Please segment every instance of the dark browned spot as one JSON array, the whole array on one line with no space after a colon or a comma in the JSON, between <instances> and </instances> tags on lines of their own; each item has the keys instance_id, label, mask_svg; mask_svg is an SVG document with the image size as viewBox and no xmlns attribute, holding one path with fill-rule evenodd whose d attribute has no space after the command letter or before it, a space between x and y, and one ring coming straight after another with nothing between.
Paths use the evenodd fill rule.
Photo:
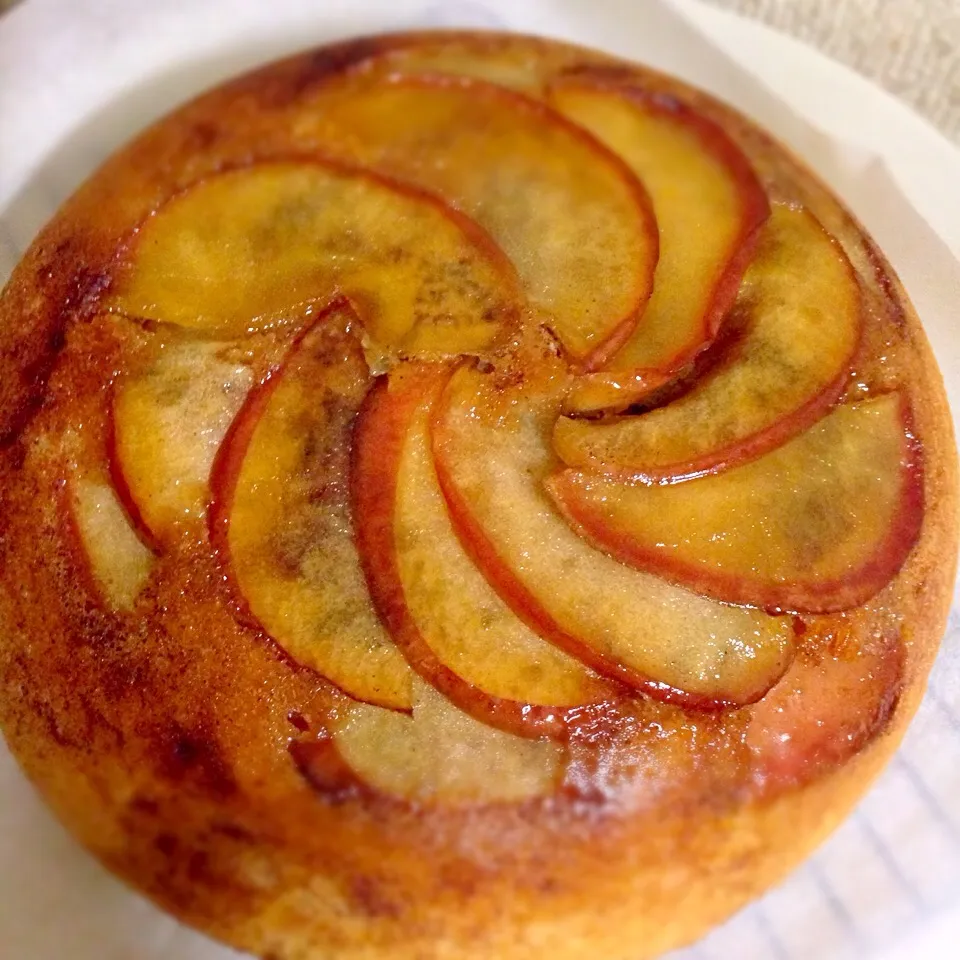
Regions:
<instances>
[{"instance_id":1,"label":"dark browned spot","mask_svg":"<svg viewBox=\"0 0 960 960\"><path fill-rule=\"evenodd\" d=\"M67 324L80 312L82 307L107 287L110 278L104 273L82 265L75 269L60 300L60 305L45 324L41 322L26 330L19 340L5 349L0 360L3 366L15 372L18 384L15 402L9 406L0 419L0 447L6 446L16 439L42 405L46 392L47 381L57 359L65 344ZM68 241L63 241L53 251L50 257L42 259L36 270L39 289L46 290L59 272L56 261L65 257L72 247Z\"/></svg>"},{"instance_id":2,"label":"dark browned spot","mask_svg":"<svg viewBox=\"0 0 960 960\"><path fill-rule=\"evenodd\" d=\"M465 900L475 895L480 885L480 879L475 872L465 869L461 862L455 862L444 866L440 870L440 883L442 888L454 892L460 897Z\"/></svg>"},{"instance_id":3,"label":"dark browned spot","mask_svg":"<svg viewBox=\"0 0 960 960\"><path fill-rule=\"evenodd\" d=\"M324 48L320 48L298 59L291 74L284 78L284 82L267 85L259 84L258 91L268 107L282 109L290 106L305 96L310 90L390 48L391 44L388 39L372 37L355 39Z\"/></svg>"},{"instance_id":4,"label":"dark browned spot","mask_svg":"<svg viewBox=\"0 0 960 960\"><path fill-rule=\"evenodd\" d=\"M569 64L562 69L557 76L570 78L585 77L597 81L614 84L624 84L636 81L636 72L629 66L617 64L599 64L591 62Z\"/></svg>"},{"instance_id":5,"label":"dark browned spot","mask_svg":"<svg viewBox=\"0 0 960 960\"><path fill-rule=\"evenodd\" d=\"M288 713L288 720L295 728L302 732L308 732L310 728L310 723L308 719L298 711L294 710L290 710Z\"/></svg>"},{"instance_id":6,"label":"dark browned spot","mask_svg":"<svg viewBox=\"0 0 960 960\"><path fill-rule=\"evenodd\" d=\"M218 128L214 123L205 121L197 121L191 126L188 136L189 143L199 152L207 151L216 141L220 137L220 132Z\"/></svg>"},{"instance_id":7,"label":"dark browned spot","mask_svg":"<svg viewBox=\"0 0 960 960\"><path fill-rule=\"evenodd\" d=\"M359 911L370 917L386 917L393 918L399 916L402 910L401 905L387 895L382 888L382 884L372 877L367 875L361 875L351 878L349 884L349 892L350 900Z\"/></svg>"},{"instance_id":8,"label":"dark browned spot","mask_svg":"<svg viewBox=\"0 0 960 960\"><path fill-rule=\"evenodd\" d=\"M138 795L131 800L129 806L134 812L143 814L149 816L156 816L159 812L159 805L154 799L147 797Z\"/></svg>"},{"instance_id":9,"label":"dark browned spot","mask_svg":"<svg viewBox=\"0 0 960 960\"><path fill-rule=\"evenodd\" d=\"M194 850L189 856L186 866L186 873L190 881L199 885L219 886L223 879L214 869L209 855L204 850Z\"/></svg>"},{"instance_id":10,"label":"dark browned spot","mask_svg":"<svg viewBox=\"0 0 960 960\"><path fill-rule=\"evenodd\" d=\"M105 734L109 734L113 741L116 748L121 750L124 746L126 741L124 733L120 727L110 721L103 712L91 703L89 698L82 694L78 696L79 704L83 714L85 727L84 737L87 742L93 742L95 737Z\"/></svg>"},{"instance_id":11,"label":"dark browned spot","mask_svg":"<svg viewBox=\"0 0 960 960\"><path fill-rule=\"evenodd\" d=\"M57 745L66 748L76 748L81 746L67 735L62 728L52 707L45 702L33 701L32 710L45 724L50 737Z\"/></svg>"},{"instance_id":12,"label":"dark browned spot","mask_svg":"<svg viewBox=\"0 0 960 960\"><path fill-rule=\"evenodd\" d=\"M320 48L307 56L299 80L306 86L317 84L358 64L388 50L391 45L390 39L374 37L362 37L324 48Z\"/></svg>"},{"instance_id":13,"label":"dark browned spot","mask_svg":"<svg viewBox=\"0 0 960 960\"><path fill-rule=\"evenodd\" d=\"M211 830L215 833L219 834L237 842L247 844L256 842L256 838L251 832L241 825L229 822L216 822L211 825Z\"/></svg>"},{"instance_id":14,"label":"dark browned spot","mask_svg":"<svg viewBox=\"0 0 960 960\"><path fill-rule=\"evenodd\" d=\"M236 781L219 745L211 735L201 730L189 730L175 722L162 730L155 739L157 758L163 775L176 782L189 782L219 797L229 796L236 791Z\"/></svg>"},{"instance_id":15,"label":"dark browned spot","mask_svg":"<svg viewBox=\"0 0 960 960\"><path fill-rule=\"evenodd\" d=\"M900 297L893 277L883 255L874 243L868 239L865 245L865 251L873 269L875 280L885 299L884 305L887 316L899 330L906 326L906 319Z\"/></svg>"},{"instance_id":16,"label":"dark browned spot","mask_svg":"<svg viewBox=\"0 0 960 960\"><path fill-rule=\"evenodd\" d=\"M161 833L155 839L154 844L157 850L164 856L168 858L173 857L177 852L179 845L177 838L173 835L168 833Z\"/></svg>"}]
</instances>

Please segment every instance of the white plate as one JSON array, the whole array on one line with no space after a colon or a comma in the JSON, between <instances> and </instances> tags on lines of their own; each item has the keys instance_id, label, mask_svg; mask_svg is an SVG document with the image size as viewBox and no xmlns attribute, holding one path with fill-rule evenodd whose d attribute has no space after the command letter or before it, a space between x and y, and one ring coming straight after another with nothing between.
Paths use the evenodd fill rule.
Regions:
<instances>
[{"instance_id":1,"label":"white plate","mask_svg":"<svg viewBox=\"0 0 960 960\"><path fill-rule=\"evenodd\" d=\"M698 47L653 0L489 0L449 3L420 0L328 0L322 6L307 0L168 0L163 5L143 0L30 0L0 21L0 273L4 277L33 233L86 174L131 134L184 97L232 73L292 49L353 32L419 24L504 26L555 34L650 62L717 91L764 122L831 180L839 166L831 145L791 119L768 93L752 85L714 49ZM798 960L867 957L888 960L943 960L955 956L960 930L960 725L951 705L960 703L960 658L956 654L960 620L955 616L927 698L898 758L858 811L818 855L784 885L683 956L684 960ZM0 954L21 960L219 960L235 955L163 917L82 853L49 815L0 748ZM672 1L731 55L814 124L868 153L882 156L907 196L956 254L960 254L960 153L921 119L858 76L783 35L691 0ZM960 409L960 336L942 305L960 302L956 263L917 223L901 231L902 209L877 200L885 175L864 155L862 175L843 193L905 274L947 376L954 409ZM920 269L911 260L917 248L925 252Z\"/></svg>"},{"instance_id":2,"label":"white plate","mask_svg":"<svg viewBox=\"0 0 960 960\"><path fill-rule=\"evenodd\" d=\"M904 192L956 255L960 258L960 191L955 184L960 167L960 149L905 104L850 69L806 45L759 23L696 0L674 0L675 5L707 31L713 40L744 67L754 73L812 123L833 136L885 157Z\"/></svg>"}]
</instances>

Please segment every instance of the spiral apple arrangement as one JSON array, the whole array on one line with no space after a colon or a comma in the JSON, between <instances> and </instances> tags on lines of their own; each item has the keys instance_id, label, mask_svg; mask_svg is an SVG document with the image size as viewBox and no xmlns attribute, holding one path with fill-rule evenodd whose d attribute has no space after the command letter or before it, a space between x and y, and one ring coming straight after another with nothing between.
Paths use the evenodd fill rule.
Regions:
<instances>
[{"instance_id":1,"label":"spiral apple arrangement","mask_svg":"<svg viewBox=\"0 0 960 960\"><path fill-rule=\"evenodd\" d=\"M638 724L695 728L699 718L731 717L756 786L793 784L854 753L877 731L894 703L900 679L900 641L887 636L844 656L841 613L873 598L901 568L922 521L922 463L906 395L856 376L865 327L859 278L841 248L808 209L768 192L733 139L699 111L600 67L558 71L532 89L493 58L453 63L412 47L355 64L324 83L310 105L263 135L261 153L207 172L161 203L123 245L103 306L151 332L110 393L109 483L72 479L73 512L103 604L131 609L160 556L188 536L218 556L237 618L296 665L331 683L343 694L321 737L295 739L291 755L320 791L364 791L407 799L506 801L547 794L596 773L616 731ZM666 737L647 739L668 756Z\"/></svg>"}]
</instances>

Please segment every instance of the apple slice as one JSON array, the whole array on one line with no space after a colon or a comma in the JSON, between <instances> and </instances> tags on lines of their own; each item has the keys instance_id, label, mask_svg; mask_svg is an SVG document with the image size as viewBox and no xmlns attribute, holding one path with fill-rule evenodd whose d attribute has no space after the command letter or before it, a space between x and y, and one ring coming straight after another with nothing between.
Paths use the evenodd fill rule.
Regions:
<instances>
[{"instance_id":1,"label":"apple slice","mask_svg":"<svg viewBox=\"0 0 960 960\"><path fill-rule=\"evenodd\" d=\"M717 603L652 575L635 571L592 547L571 530L552 505L542 486L555 464L547 439L561 396L545 394L538 400L524 381L510 399L510 387L497 377L462 367L452 378L434 424L434 450L438 477L460 537L487 578L513 610L538 633L602 673L613 676L654 696L694 706L748 703L762 696L787 668L792 655L793 634L787 621L756 611Z\"/></svg>"},{"instance_id":2,"label":"apple slice","mask_svg":"<svg viewBox=\"0 0 960 960\"><path fill-rule=\"evenodd\" d=\"M351 786L341 769L330 783L331 758L323 756L326 744L298 744L293 756L306 776L320 792L331 792L334 799L341 799L347 787L358 793L363 787L388 797L421 803L441 803L447 805L516 802L556 792L564 775L564 748L548 740L532 741L492 728L470 717L425 683L415 678L412 716L365 704L351 704L341 711L331 742L339 758L360 783Z\"/></svg>"},{"instance_id":3,"label":"apple slice","mask_svg":"<svg viewBox=\"0 0 960 960\"><path fill-rule=\"evenodd\" d=\"M601 371L584 377L567 401L566 408L582 412L628 405L686 363L713 340L726 313L734 302L741 280L754 251L758 232L770 213L765 191L743 153L715 123L678 101L637 88L592 81L582 70L575 77L558 79L549 88L550 102L563 114L595 135L628 163L649 190L659 226L660 252L651 299L635 332Z\"/></svg>"},{"instance_id":4,"label":"apple slice","mask_svg":"<svg viewBox=\"0 0 960 960\"><path fill-rule=\"evenodd\" d=\"M309 115L301 121L296 135L321 150L437 192L483 225L516 267L527 295L573 359L588 368L606 359L630 335L650 294L658 244L656 226L645 190L623 161L587 133L539 101L484 81L440 75L380 77L351 76L320 91Z\"/></svg>"},{"instance_id":5,"label":"apple slice","mask_svg":"<svg viewBox=\"0 0 960 960\"><path fill-rule=\"evenodd\" d=\"M608 477L565 469L546 483L553 500L579 533L615 558L721 600L779 610L825 612L858 606L879 591L899 569L919 535L923 512L922 471L918 450L911 439L911 417L906 399L897 393L840 407L787 444L751 462L681 484L652 486L624 483Z\"/></svg>"},{"instance_id":6,"label":"apple slice","mask_svg":"<svg viewBox=\"0 0 960 960\"><path fill-rule=\"evenodd\" d=\"M90 575L91 585L96 595L110 610L123 611L132 609L155 564L155 555L139 538L116 494L107 483L74 475L67 481L67 500L71 517Z\"/></svg>"},{"instance_id":7,"label":"apple slice","mask_svg":"<svg viewBox=\"0 0 960 960\"><path fill-rule=\"evenodd\" d=\"M371 381L358 341L349 331L353 314L336 304L297 339L277 371L249 394L217 456L212 475L211 540L223 560L244 618L270 636L293 660L320 673L354 698L394 709L410 709L410 669L380 623L369 599L353 537L349 495L349 453L353 420Z\"/></svg>"},{"instance_id":8,"label":"apple slice","mask_svg":"<svg viewBox=\"0 0 960 960\"><path fill-rule=\"evenodd\" d=\"M842 251L808 211L777 204L762 234L757 255L746 275L741 295L728 322L737 329L723 340L721 356L710 358L708 370L674 401L643 413L593 421L563 417L557 423L554 435L555 450L567 464L652 481L690 477L756 457L806 429L833 405L845 386L862 334L861 300L857 278Z\"/></svg>"},{"instance_id":9,"label":"apple slice","mask_svg":"<svg viewBox=\"0 0 960 960\"><path fill-rule=\"evenodd\" d=\"M163 342L146 368L115 383L110 415L111 432L108 446L112 482L134 523L150 543L167 543L180 531L205 520L211 467L224 436L253 382L249 367L229 357L230 345L191 340Z\"/></svg>"},{"instance_id":10,"label":"apple slice","mask_svg":"<svg viewBox=\"0 0 960 960\"><path fill-rule=\"evenodd\" d=\"M883 636L857 640L841 622L835 629L821 628L826 634L823 638L805 637L803 648L782 680L759 702L749 708L746 743L751 755L751 772L756 789L763 795L804 784L849 760L882 730L898 702L903 672L903 650L898 636Z\"/></svg>"},{"instance_id":11,"label":"apple slice","mask_svg":"<svg viewBox=\"0 0 960 960\"><path fill-rule=\"evenodd\" d=\"M399 351L453 352L481 350L520 319L520 296L515 271L490 238L469 219L418 189L392 183L376 175L320 161L261 163L205 179L163 205L136 233L109 300L112 309L138 317L164 321L218 335L235 335L309 314L314 305L329 301L336 291L350 296L371 339Z\"/></svg>"},{"instance_id":12,"label":"apple slice","mask_svg":"<svg viewBox=\"0 0 960 960\"><path fill-rule=\"evenodd\" d=\"M357 542L370 590L383 622L417 673L474 718L523 736L568 736L572 725L590 712L584 706L618 698L619 691L530 630L494 592L456 539L436 477L428 438L432 407L449 377L449 370L427 366L380 381L367 397L356 427L352 485L354 515L357 519Z\"/></svg>"}]
</instances>

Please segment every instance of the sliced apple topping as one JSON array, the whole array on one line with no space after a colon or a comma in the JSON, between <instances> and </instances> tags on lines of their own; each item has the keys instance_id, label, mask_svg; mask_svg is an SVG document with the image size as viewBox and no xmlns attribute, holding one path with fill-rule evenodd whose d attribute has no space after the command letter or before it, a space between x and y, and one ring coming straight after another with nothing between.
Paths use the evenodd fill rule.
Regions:
<instances>
[{"instance_id":1,"label":"sliced apple topping","mask_svg":"<svg viewBox=\"0 0 960 960\"><path fill-rule=\"evenodd\" d=\"M115 384L111 412L112 435L109 452L112 482L134 523L151 542L167 543L178 530L204 520L209 499L209 478L213 461L228 428L253 382L249 367L229 358L230 345L189 340L161 343L150 363L135 375L121 379Z\"/></svg>"},{"instance_id":2,"label":"sliced apple topping","mask_svg":"<svg viewBox=\"0 0 960 960\"><path fill-rule=\"evenodd\" d=\"M370 602L353 537L349 490L349 461L353 421L371 380L357 339L349 331L352 313L336 306L318 319L294 344L278 371L250 394L233 423L214 466L211 535L241 599L247 618L267 633L295 661L317 671L356 699L396 709L410 709L410 669L382 626Z\"/></svg>"},{"instance_id":3,"label":"sliced apple topping","mask_svg":"<svg viewBox=\"0 0 960 960\"><path fill-rule=\"evenodd\" d=\"M377 79L351 77L321 93L297 135L320 149L439 193L482 225L516 267L530 302L540 311L573 359L588 367L608 357L631 333L649 296L657 254L656 226L644 187L623 162L587 133L540 102L484 81L436 75Z\"/></svg>"},{"instance_id":4,"label":"sliced apple topping","mask_svg":"<svg viewBox=\"0 0 960 960\"><path fill-rule=\"evenodd\" d=\"M804 652L796 658L788 673L760 702L748 708L746 744L751 754L751 771L756 786L765 793L800 785L846 762L880 732L896 706L903 678L903 648L897 635L862 638L853 637L842 621L819 628L826 636L805 638Z\"/></svg>"},{"instance_id":5,"label":"sliced apple topping","mask_svg":"<svg viewBox=\"0 0 960 960\"><path fill-rule=\"evenodd\" d=\"M793 633L787 621L757 611L720 604L649 574L636 571L590 546L567 525L548 498L542 484L556 465L549 446L549 434L562 393L534 398L528 380L514 393L498 377L463 368L455 374L438 409L433 438L438 477L460 537L485 575L515 612L542 636L604 674L614 676L651 695L696 706L750 702L762 696L786 670L793 652Z\"/></svg>"},{"instance_id":6,"label":"sliced apple topping","mask_svg":"<svg viewBox=\"0 0 960 960\"><path fill-rule=\"evenodd\" d=\"M581 72L574 78L558 80L550 86L550 102L567 117L587 129L626 161L650 191L659 229L660 251L651 300L631 337L601 371L584 377L567 401L567 409L581 411L626 407L711 343L734 299L755 247L756 235L770 212L766 194L745 156L723 131L704 116L674 100L629 87L610 86L591 81Z\"/></svg>"},{"instance_id":7,"label":"sliced apple topping","mask_svg":"<svg viewBox=\"0 0 960 960\"><path fill-rule=\"evenodd\" d=\"M838 399L846 383L861 338L862 322L858 280L843 252L808 211L776 204L729 321L736 328L722 343L722 354L676 400L643 413L593 421L562 416L555 425L554 444L559 456L569 465L654 481L689 477L760 455L810 426Z\"/></svg>"},{"instance_id":8,"label":"sliced apple topping","mask_svg":"<svg viewBox=\"0 0 960 960\"><path fill-rule=\"evenodd\" d=\"M788 443L752 462L680 484L652 486L625 483L597 474L563 470L546 483L555 502L577 530L615 558L638 568L654 572L721 600L784 610L815 612L841 610L862 603L883 587L901 566L918 535L922 518L922 469L910 434L910 416L906 401L898 393L840 407Z\"/></svg>"},{"instance_id":9,"label":"sliced apple topping","mask_svg":"<svg viewBox=\"0 0 960 960\"><path fill-rule=\"evenodd\" d=\"M437 396L449 378L449 370L425 367L380 381L367 397L355 433L353 496L358 544L371 593L381 617L413 669L466 712L483 721L524 736L567 736L572 723L585 714L581 706L618 698L619 692L572 658L540 638L512 612L475 567L454 533L435 473L429 439L430 415Z\"/></svg>"},{"instance_id":10,"label":"sliced apple topping","mask_svg":"<svg viewBox=\"0 0 960 960\"><path fill-rule=\"evenodd\" d=\"M395 184L373 174L322 162L256 164L208 178L169 201L145 222L134 239L110 300L112 308L137 317L164 321L218 335L232 335L305 315L340 292L352 298L369 336L382 345L402 351L453 352L481 350L519 321L521 307L515 271L489 237L466 217L416 188Z\"/></svg>"},{"instance_id":11,"label":"sliced apple topping","mask_svg":"<svg viewBox=\"0 0 960 960\"><path fill-rule=\"evenodd\" d=\"M555 792L564 774L564 748L548 740L532 741L493 728L470 717L428 685L415 679L412 717L366 704L352 704L346 709L334 732L333 741L340 756L364 784L385 795L421 802L441 802L447 804L484 804L498 802L515 802Z\"/></svg>"},{"instance_id":12,"label":"sliced apple topping","mask_svg":"<svg viewBox=\"0 0 960 960\"><path fill-rule=\"evenodd\" d=\"M677 798L790 789L845 762L882 730L902 689L902 642L843 613L876 596L903 565L920 534L924 470L906 393L863 388L866 399L840 405L865 336L860 280L841 248L809 210L769 200L748 159L724 131L695 108L631 84L628 73L569 53L530 58L526 44L452 39L347 48L307 73L278 140L238 166L223 167L163 202L120 250L103 302L150 331L136 345L155 352L123 369L112 390L107 433L111 484L73 475L61 490L92 590L111 611L135 609L162 547L198 542L206 524L238 622L332 695L335 705L318 729L304 719L289 754L306 779L334 802L355 798L462 806L522 802L559 793L639 809ZM260 331L283 357L257 385L236 338Z\"/></svg>"},{"instance_id":13,"label":"sliced apple topping","mask_svg":"<svg viewBox=\"0 0 960 960\"><path fill-rule=\"evenodd\" d=\"M154 554L139 538L114 491L105 483L81 477L73 477L68 482L68 499L78 538L87 562L93 586L108 608L117 611L129 610L133 607L155 564Z\"/></svg>"}]
</instances>

